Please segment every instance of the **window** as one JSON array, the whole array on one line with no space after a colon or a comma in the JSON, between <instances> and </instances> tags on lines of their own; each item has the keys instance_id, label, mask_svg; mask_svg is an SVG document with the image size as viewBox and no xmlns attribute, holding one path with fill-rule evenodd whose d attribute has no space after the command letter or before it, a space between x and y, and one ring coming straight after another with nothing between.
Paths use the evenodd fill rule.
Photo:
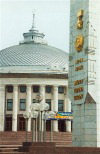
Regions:
<instances>
[{"instance_id":1,"label":"window","mask_svg":"<svg viewBox=\"0 0 100 154\"><path fill-rule=\"evenodd\" d=\"M24 111L26 108L26 99L20 99L20 110Z\"/></svg>"},{"instance_id":2,"label":"window","mask_svg":"<svg viewBox=\"0 0 100 154\"><path fill-rule=\"evenodd\" d=\"M58 111L62 111L63 113L63 110L64 100L58 100Z\"/></svg>"},{"instance_id":3,"label":"window","mask_svg":"<svg viewBox=\"0 0 100 154\"><path fill-rule=\"evenodd\" d=\"M46 103L49 104L49 112L51 109L51 99L46 99Z\"/></svg>"},{"instance_id":4,"label":"window","mask_svg":"<svg viewBox=\"0 0 100 154\"><path fill-rule=\"evenodd\" d=\"M59 88L58 86L58 93L64 93L64 87L60 86Z\"/></svg>"},{"instance_id":5,"label":"window","mask_svg":"<svg viewBox=\"0 0 100 154\"><path fill-rule=\"evenodd\" d=\"M7 109L8 111L12 111L13 105L13 99L7 99Z\"/></svg>"},{"instance_id":6,"label":"window","mask_svg":"<svg viewBox=\"0 0 100 154\"><path fill-rule=\"evenodd\" d=\"M38 93L39 91L39 86L33 86L33 91L34 93Z\"/></svg>"},{"instance_id":7,"label":"window","mask_svg":"<svg viewBox=\"0 0 100 154\"><path fill-rule=\"evenodd\" d=\"M26 86L20 86L20 91L21 93L25 93L26 91Z\"/></svg>"},{"instance_id":8,"label":"window","mask_svg":"<svg viewBox=\"0 0 100 154\"><path fill-rule=\"evenodd\" d=\"M13 86L7 86L7 92L12 93L13 91Z\"/></svg>"},{"instance_id":9,"label":"window","mask_svg":"<svg viewBox=\"0 0 100 154\"><path fill-rule=\"evenodd\" d=\"M52 89L52 87L50 86L46 86L46 93L51 93Z\"/></svg>"},{"instance_id":10,"label":"window","mask_svg":"<svg viewBox=\"0 0 100 154\"><path fill-rule=\"evenodd\" d=\"M34 100L33 98L33 103L37 103L35 98Z\"/></svg>"}]
</instances>

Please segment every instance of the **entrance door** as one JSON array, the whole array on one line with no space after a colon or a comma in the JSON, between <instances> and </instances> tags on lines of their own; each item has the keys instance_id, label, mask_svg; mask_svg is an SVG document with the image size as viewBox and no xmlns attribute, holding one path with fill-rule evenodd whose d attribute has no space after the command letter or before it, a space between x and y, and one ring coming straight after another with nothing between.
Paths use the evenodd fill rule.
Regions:
<instances>
[{"instance_id":1,"label":"entrance door","mask_svg":"<svg viewBox=\"0 0 100 154\"><path fill-rule=\"evenodd\" d=\"M50 131L51 129L51 122L52 121L48 120L46 122L46 131Z\"/></svg>"},{"instance_id":2,"label":"entrance door","mask_svg":"<svg viewBox=\"0 0 100 154\"><path fill-rule=\"evenodd\" d=\"M19 126L18 130L21 131L25 131L25 121L24 117L19 117L19 123L18 128Z\"/></svg>"},{"instance_id":3,"label":"entrance door","mask_svg":"<svg viewBox=\"0 0 100 154\"><path fill-rule=\"evenodd\" d=\"M65 120L59 120L58 123L58 130L61 132L65 132L66 130Z\"/></svg>"},{"instance_id":4,"label":"entrance door","mask_svg":"<svg viewBox=\"0 0 100 154\"><path fill-rule=\"evenodd\" d=\"M5 122L5 131L12 131L12 117L6 117Z\"/></svg>"}]
</instances>

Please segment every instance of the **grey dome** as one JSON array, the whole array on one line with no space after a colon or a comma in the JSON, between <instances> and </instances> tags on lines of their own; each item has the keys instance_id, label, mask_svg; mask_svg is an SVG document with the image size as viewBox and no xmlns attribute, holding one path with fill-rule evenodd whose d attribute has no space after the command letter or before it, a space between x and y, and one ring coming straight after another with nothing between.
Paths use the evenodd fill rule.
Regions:
<instances>
[{"instance_id":1,"label":"grey dome","mask_svg":"<svg viewBox=\"0 0 100 154\"><path fill-rule=\"evenodd\" d=\"M23 34L24 40L19 43L21 44L14 46L10 47L0 51L0 73L40 73L66 73L68 70L68 54L65 52L56 48L50 46L45 42L44 37L45 35L37 30L34 25L34 17L35 15L33 13L33 20L32 27L28 32L24 33Z\"/></svg>"},{"instance_id":2,"label":"grey dome","mask_svg":"<svg viewBox=\"0 0 100 154\"><path fill-rule=\"evenodd\" d=\"M4 49L0 51L0 64L1 70L0 72L5 68L9 70L9 71L13 70L14 71L18 69L18 70L22 70L22 69L26 70L39 71L37 70L46 71L67 71L68 69L68 54L65 52L56 48L50 46L37 43L31 43L27 44L28 43L14 46Z\"/></svg>"}]
</instances>

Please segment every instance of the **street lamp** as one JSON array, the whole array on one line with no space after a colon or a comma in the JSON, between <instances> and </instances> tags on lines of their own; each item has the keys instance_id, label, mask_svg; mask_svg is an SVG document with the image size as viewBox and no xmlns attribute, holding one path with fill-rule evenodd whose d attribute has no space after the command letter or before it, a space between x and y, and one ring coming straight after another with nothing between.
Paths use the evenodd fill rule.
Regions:
<instances>
[{"instance_id":1,"label":"street lamp","mask_svg":"<svg viewBox=\"0 0 100 154\"><path fill-rule=\"evenodd\" d=\"M32 142L36 141L37 143L37 124L38 112L33 110L31 113L32 121Z\"/></svg>"},{"instance_id":2,"label":"street lamp","mask_svg":"<svg viewBox=\"0 0 100 154\"><path fill-rule=\"evenodd\" d=\"M35 125L36 129L36 142L37 140L37 119L39 116L39 111L38 113L40 104L38 103L33 103L35 104L31 104L30 109L34 116L34 114L37 110L38 115L36 119L36 123L35 121L36 127ZM38 134L38 141L39 139L39 132ZM33 134L33 129L32 132ZM32 125L33 125L33 124L32 123ZM33 136L33 135L32 134L32 136ZM33 141L33 138L32 139Z\"/></svg>"},{"instance_id":3,"label":"street lamp","mask_svg":"<svg viewBox=\"0 0 100 154\"><path fill-rule=\"evenodd\" d=\"M25 113L24 111L23 117L25 118L26 128L26 143L28 139L27 131L28 125L27 127L29 118L31 118L31 112L26 111Z\"/></svg>"},{"instance_id":4,"label":"street lamp","mask_svg":"<svg viewBox=\"0 0 100 154\"><path fill-rule=\"evenodd\" d=\"M49 110L49 104L45 103L40 103L40 111L45 111Z\"/></svg>"},{"instance_id":5,"label":"street lamp","mask_svg":"<svg viewBox=\"0 0 100 154\"><path fill-rule=\"evenodd\" d=\"M50 137L51 143L53 140L53 119L52 121L53 117L54 119L55 113L54 111L49 111L48 113L51 119L51 130Z\"/></svg>"},{"instance_id":6,"label":"street lamp","mask_svg":"<svg viewBox=\"0 0 100 154\"><path fill-rule=\"evenodd\" d=\"M43 116L44 122L44 133L43 140L45 143L46 139L46 120L47 120L49 116L48 112L44 112Z\"/></svg>"},{"instance_id":7,"label":"street lamp","mask_svg":"<svg viewBox=\"0 0 100 154\"><path fill-rule=\"evenodd\" d=\"M31 104L30 108L31 110L31 112L36 111L38 111L39 117L38 115L39 119L39 126L38 139L40 141L42 141L43 137L42 136L43 126L42 128L43 124L43 112L48 110L49 109L49 105L47 103L41 102L43 99L42 95L40 94L39 93L36 97L36 99L38 103Z\"/></svg>"},{"instance_id":8,"label":"street lamp","mask_svg":"<svg viewBox=\"0 0 100 154\"><path fill-rule=\"evenodd\" d=\"M40 92L38 95L37 93L36 100L38 103L42 101L43 100L43 96Z\"/></svg>"},{"instance_id":9,"label":"street lamp","mask_svg":"<svg viewBox=\"0 0 100 154\"><path fill-rule=\"evenodd\" d=\"M51 120L51 125L50 138L51 143L53 140L53 120L52 120L54 117L56 112L52 111L47 111L49 112L45 112L44 115L44 124L45 122L44 127L44 140L45 142L46 134L46 119L47 121L49 117Z\"/></svg>"},{"instance_id":10,"label":"street lamp","mask_svg":"<svg viewBox=\"0 0 100 154\"><path fill-rule=\"evenodd\" d=\"M42 130L43 126L43 112L47 112L45 111L49 110L49 104L45 103L40 103L40 127L41 125L40 130L40 139L42 143L43 139L42 133L43 129ZM44 131L45 133L45 129L44 127Z\"/></svg>"},{"instance_id":11,"label":"street lamp","mask_svg":"<svg viewBox=\"0 0 100 154\"><path fill-rule=\"evenodd\" d=\"M39 111L40 107L40 104L38 103L33 103L35 104L31 104L30 108L31 112L34 111Z\"/></svg>"},{"instance_id":12,"label":"street lamp","mask_svg":"<svg viewBox=\"0 0 100 154\"><path fill-rule=\"evenodd\" d=\"M43 96L40 92L38 95L37 93L36 100L37 101L39 105L37 110L39 113L39 125L38 130L39 128L38 133L38 141L41 141L41 127L42 129L41 122L41 116L40 107L40 103L43 99Z\"/></svg>"}]
</instances>

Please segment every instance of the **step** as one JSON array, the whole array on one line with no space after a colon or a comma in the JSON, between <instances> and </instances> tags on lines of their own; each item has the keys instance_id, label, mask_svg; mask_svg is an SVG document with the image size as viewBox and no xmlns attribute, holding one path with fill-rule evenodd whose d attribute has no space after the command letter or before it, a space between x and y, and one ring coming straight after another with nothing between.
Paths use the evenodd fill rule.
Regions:
<instances>
[{"instance_id":1,"label":"step","mask_svg":"<svg viewBox=\"0 0 100 154\"><path fill-rule=\"evenodd\" d=\"M26 152L0 152L0 154L29 154Z\"/></svg>"},{"instance_id":2,"label":"step","mask_svg":"<svg viewBox=\"0 0 100 154\"><path fill-rule=\"evenodd\" d=\"M18 148L13 148L7 147L5 148L0 148L0 152L13 152L18 151L19 148L17 147Z\"/></svg>"},{"instance_id":3,"label":"step","mask_svg":"<svg viewBox=\"0 0 100 154\"><path fill-rule=\"evenodd\" d=\"M7 142L3 141L5 142L0 142L0 145L22 145L22 142L18 142L14 141L16 142L8 141L9 142L5 141Z\"/></svg>"},{"instance_id":4,"label":"step","mask_svg":"<svg viewBox=\"0 0 100 154\"><path fill-rule=\"evenodd\" d=\"M8 148L6 147L12 148L21 147L23 145L17 145L19 144L15 145L0 145L0 148Z\"/></svg>"},{"instance_id":5,"label":"step","mask_svg":"<svg viewBox=\"0 0 100 154\"><path fill-rule=\"evenodd\" d=\"M70 145L71 146L72 146L72 142L56 142L56 147L65 147Z\"/></svg>"}]
</instances>

